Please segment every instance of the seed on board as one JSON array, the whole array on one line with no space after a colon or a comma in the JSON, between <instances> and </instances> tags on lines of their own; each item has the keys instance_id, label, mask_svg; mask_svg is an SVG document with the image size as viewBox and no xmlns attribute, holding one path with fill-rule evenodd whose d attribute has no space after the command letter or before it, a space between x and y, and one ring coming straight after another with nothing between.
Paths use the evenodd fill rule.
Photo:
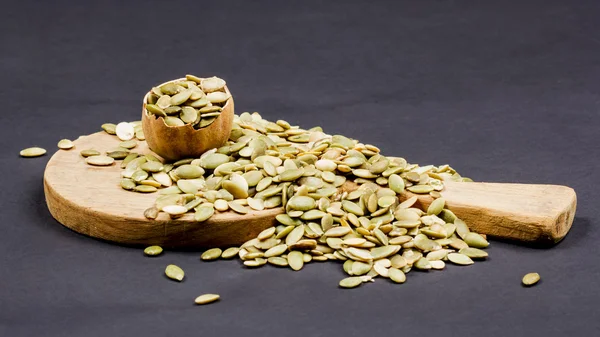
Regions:
<instances>
[{"instance_id":1,"label":"seed on board","mask_svg":"<svg viewBox=\"0 0 600 337\"><path fill-rule=\"evenodd\" d=\"M144 249L144 254L148 256L155 256L160 255L163 251L162 247L155 245L154 246L150 246Z\"/></svg>"},{"instance_id":2,"label":"seed on board","mask_svg":"<svg viewBox=\"0 0 600 337\"><path fill-rule=\"evenodd\" d=\"M166 276L170 278L171 279L181 282L183 280L184 276L184 271L179 267L175 265L171 264L166 267L165 272Z\"/></svg>"},{"instance_id":3,"label":"seed on board","mask_svg":"<svg viewBox=\"0 0 600 337\"><path fill-rule=\"evenodd\" d=\"M85 149L87 150L82 150L80 153L81 156L84 157L96 156L102 154L98 151L93 149Z\"/></svg>"},{"instance_id":4,"label":"seed on board","mask_svg":"<svg viewBox=\"0 0 600 337\"><path fill-rule=\"evenodd\" d=\"M27 148L20 151L20 156L25 157L38 157L44 155L46 152L46 150L42 148L38 147L30 147L32 148Z\"/></svg>"},{"instance_id":5,"label":"seed on board","mask_svg":"<svg viewBox=\"0 0 600 337\"><path fill-rule=\"evenodd\" d=\"M74 147L74 145L72 141L68 139L63 139L59 141L57 145L59 149L66 150L68 150Z\"/></svg>"},{"instance_id":6,"label":"seed on board","mask_svg":"<svg viewBox=\"0 0 600 337\"><path fill-rule=\"evenodd\" d=\"M94 155L86 158L86 163L93 166L109 166L113 164L115 160L116 159L103 155Z\"/></svg>"},{"instance_id":7,"label":"seed on board","mask_svg":"<svg viewBox=\"0 0 600 337\"><path fill-rule=\"evenodd\" d=\"M204 294L199 296L195 299L195 303L199 305L202 305L212 303L219 300L220 299L220 295L216 294Z\"/></svg>"},{"instance_id":8,"label":"seed on board","mask_svg":"<svg viewBox=\"0 0 600 337\"><path fill-rule=\"evenodd\" d=\"M537 273L529 273L525 275L524 275L522 279L522 284L525 286L532 286L539 282L540 278L540 275Z\"/></svg>"},{"instance_id":9,"label":"seed on board","mask_svg":"<svg viewBox=\"0 0 600 337\"><path fill-rule=\"evenodd\" d=\"M149 208L144 211L144 216L148 219L156 219L158 216L159 212L158 208L157 208L153 206Z\"/></svg>"},{"instance_id":10,"label":"seed on board","mask_svg":"<svg viewBox=\"0 0 600 337\"><path fill-rule=\"evenodd\" d=\"M119 139L123 141L127 141L132 139L135 135L135 131L133 126L130 123L126 122L122 122L118 124L117 125L115 131L116 134Z\"/></svg>"},{"instance_id":11,"label":"seed on board","mask_svg":"<svg viewBox=\"0 0 600 337\"><path fill-rule=\"evenodd\" d=\"M221 255L222 254L222 250L219 248L214 248L206 251L201 255L201 259L205 261L210 261L218 259Z\"/></svg>"}]
</instances>

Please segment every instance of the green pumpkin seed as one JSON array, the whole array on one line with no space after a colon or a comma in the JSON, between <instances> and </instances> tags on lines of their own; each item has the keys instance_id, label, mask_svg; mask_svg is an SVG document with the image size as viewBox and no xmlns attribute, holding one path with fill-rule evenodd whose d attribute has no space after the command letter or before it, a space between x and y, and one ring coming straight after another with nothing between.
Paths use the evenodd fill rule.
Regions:
<instances>
[{"instance_id":1,"label":"green pumpkin seed","mask_svg":"<svg viewBox=\"0 0 600 337\"><path fill-rule=\"evenodd\" d=\"M145 108L149 113L162 117L166 117L167 115L165 111L157 105L153 104L146 104Z\"/></svg>"},{"instance_id":2,"label":"green pumpkin seed","mask_svg":"<svg viewBox=\"0 0 600 337\"><path fill-rule=\"evenodd\" d=\"M82 150L80 153L81 156L84 157L97 156L101 154L100 152L92 149L85 149L87 150Z\"/></svg>"},{"instance_id":3,"label":"green pumpkin seed","mask_svg":"<svg viewBox=\"0 0 600 337\"><path fill-rule=\"evenodd\" d=\"M160 255L163 251L162 247L154 245L155 246L150 246L144 249L144 254L148 256L155 256Z\"/></svg>"},{"instance_id":4,"label":"green pumpkin seed","mask_svg":"<svg viewBox=\"0 0 600 337\"><path fill-rule=\"evenodd\" d=\"M343 279L339 282L339 286L343 288L354 288L359 286L363 283L362 278L358 277L350 277Z\"/></svg>"},{"instance_id":5,"label":"green pumpkin seed","mask_svg":"<svg viewBox=\"0 0 600 337\"><path fill-rule=\"evenodd\" d=\"M471 259L471 258L466 255L459 253L452 253L448 254L448 260L449 260L455 264L460 265L469 265L474 263Z\"/></svg>"},{"instance_id":6,"label":"green pumpkin seed","mask_svg":"<svg viewBox=\"0 0 600 337\"><path fill-rule=\"evenodd\" d=\"M135 189L136 185L134 181L130 179L125 178L121 180L120 185L123 189L127 190L131 190Z\"/></svg>"},{"instance_id":7,"label":"green pumpkin seed","mask_svg":"<svg viewBox=\"0 0 600 337\"><path fill-rule=\"evenodd\" d=\"M434 189L432 186L428 185L415 185L411 186L406 188L406 189L411 192L419 194L426 194L434 190Z\"/></svg>"},{"instance_id":8,"label":"green pumpkin seed","mask_svg":"<svg viewBox=\"0 0 600 337\"><path fill-rule=\"evenodd\" d=\"M118 160L125 159L129 154L129 152L127 151L110 151L112 152L107 152L107 156Z\"/></svg>"},{"instance_id":9,"label":"green pumpkin seed","mask_svg":"<svg viewBox=\"0 0 600 337\"><path fill-rule=\"evenodd\" d=\"M185 275L183 270L179 267L175 265L171 264L166 267L165 272L166 276L170 278L171 279L181 282L183 279Z\"/></svg>"},{"instance_id":10,"label":"green pumpkin seed","mask_svg":"<svg viewBox=\"0 0 600 337\"><path fill-rule=\"evenodd\" d=\"M388 177L388 182L390 190L391 189L398 194L400 194L404 192L405 187L405 183L403 179L398 175L397 174L393 174Z\"/></svg>"},{"instance_id":11,"label":"green pumpkin seed","mask_svg":"<svg viewBox=\"0 0 600 337\"><path fill-rule=\"evenodd\" d=\"M226 82L222 79L217 77L209 77L211 78L202 79L200 83L201 84L201 88L204 92L208 93L223 90L225 86Z\"/></svg>"},{"instance_id":12,"label":"green pumpkin seed","mask_svg":"<svg viewBox=\"0 0 600 337\"><path fill-rule=\"evenodd\" d=\"M196 212L194 216L195 221L199 222L203 222L209 219L214 213L214 207L212 206L200 206L200 207L196 209Z\"/></svg>"},{"instance_id":13,"label":"green pumpkin seed","mask_svg":"<svg viewBox=\"0 0 600 337\"><path fill-rule=\"evenodd\" d=\"M469 248L464 248L459 250L459 253L463 254L471 258L478 259L488 258L488 253L480 249L476 248L468 247Z\"/></svg>"},{"instance_id":14,"label":"green pumpkin seed","mask_svg":"<svg viewBox=\"0 0 600 337\"><path fill-rule=\"evenodd\" d=\"M179 205L167 205L162 208L162 212L163 211L168 214L173 216L182 215L186 213L187 213L188 209L186 207Z\"/></svg>"},{"instance_id":15,"label":"green pumpkin seed","mask_svg":"<svg viewBox=\"0 0 600 337\"><path fill-rule=\"evenodd\" d=\"M111 135L115 135L116 133L116 125L112 123L103 123L101 127L105 132Z\"/></svg>"},{"instance_id":16,"label":"green pumpkin seed","mask_svg":"<svg viewBox=\"0 0 600 337\"><path fill-rule=\"evenodd\" d=\"M470 247L477 248L485 248L489 246L489 242L480 235L476 233L472 232L465 234L464 242Z\"/></svg>"},{"instance_id":17,"label":"green pumpkin seed","mask_svg":"<svg viewBox=\"0 0 600 337\"><path fill-rule=\"evenodd\" d=\"M172 96L170 100L171 105L180 105L187 101L190 97L193 91L189 90L185 90L183 91L178 93Z\"/></svg>"},{"instance_id":18,"label":"green pumpkin seed","mask_svg":"<svg viewBox=\"0 0 600 337\"><path fill-rule=\"evenodd\" d=\"M234 257L239 254L240 248L234 247L230 247L222 252L221 257L223 259L229 259Z\"/></svg>"},{"instance_id":19,"label":"green pumpkin seed","mask_svg":"<svg viewBox=\"0 0 600 337\"><path fill-rule=\"evenodd\" d=\"M72 141L67 139L63 139L59 141L57 145L59 149L66 150L68 150L74 147L74 145Z\"/></svg>"},{"instance_id":20,"label":"green pumpkin seed","mask_svg":"<svg viewBox=\"0 0 600 337\"><path fill-rule=\"evenodd\" d=\"M430 205L427 210L427 214L432 215L438 215L444 209L445 203L445 199L443 198L438 198L433 201Z\"/></svg>"},{"instance_id":21,"label":"green pumpkin seed","mask_svg":"<svg viewBox=\"0 0 600 337\"><path fill-rule=\"evenodd\" d=\"M287 251L288 246L285 244L279 244L269 249L265 252L264 256L268 258L282 255L283 254Z\"/></svg>"},{"instance_id":22,"label":"green pumpkin seed","mask_svg":"<svg viewBox=\"0 0 600 337\"><path fill-rule=\"evenodd\" d=\"M24 149L20 151L20 156L25 157L38 157L44 155L46 152L46 150L42 148L38 147L32 147L30 148Z\"/></svg>"},{"instance_id":23,"label":"green pumpkin seed","mask_svg":"<svg viewBox=\"0 0 600 337\"><path fill-rule=\"evenodd\" d=\"M303 268L304 264L304 260L303 253L299 251L291 251L287 256L287 260L289 265L293 270L297 271Z\"/></svg>"},{"instance_id":24,"label":"green pumpkin seed","mask_svg":"<svg viewBox=\"0 0 600 337\"><path fill-rule=\"evenodd\" d=\"M272 256L274 257L269 257L267 260L267 262L276 266L284 267L288 266L288 262L286 258L281 257L277 256Z\"/></svg>"},{"instance_id":25,"label":"green pumpkin seed","mask_svg":"<svg viewBox=\"0 0 600 337\"><path fill-rule=\"evenodd\" d=\"M202 305L209 304L217 301L220 299L220 295L216 294L204 294L199 296L194 300L195 304Z\"/></svg>"},{"instance_id":26,"label":"green pumpkin seed","mask_svg":"<svg viewBox=\"0 0 600 337\"><path fill-rule=\"evenodd\" d=\"M142 164L141 164L140 168L145 171L153 173L162 171L164 167L163 167L162 163L155 161L148 161Z\"/></svg>"},{"instance_id":27,"label":"green pumpkin seed","mask_svg":"<svg viewBox=\"0 0 600 337\"><path fill-rule=\"evenodd\" d=\"M247 214L249 211L249 209L239 203L240 202L235 201L231 201L229 202L228 203L229 207L234 211L240 214Z\"/></svg>"},{"instance_id":28,"label":"green pumpkin seed","mask_svg":"<svg viewBox=\"0 0 600 337\"><path fill-rule=\"evenodd\" d=\"M388 269L388 276L393 282L398 283L404 283L406 280L406 276L404 272L401 270L393 267Z\"/></svg>"},{"instance_id":29,"label":"green pumpkin seed","mask_svg":"<svg viewBox=\"0 0 600 337\"><path fill-rule=\"evenodd\" d=\"M144 211L144 216L148 219L156 219L158 216L159 211L158 208L154 207L150 207Z\"/></svg>"},{"instance_id":30,"label":"green pumpkin seed","mask_svg":"<svg viewBox=\"0 0 600 337\"><path fill-rule=\"evenodd\" d=\"M315 208L316 204L315 200L312 198L305 196L295 196L288 200L287 206L291 208L292 209L302 211L307 211Z\"/></svg>"},{"instance_id":31,"label":"green pumpkin seed","mask_svg":"<svg viewBox=\"0 0 600 337\"><path fill-rule=\"evenodd\" d=\"M356 203L349 201L346 200L342 201L342 208L346 211L350 213L352 213L358 216L363 216L364 214L364 212L361 207L359 207Z\"/></svg>"},{"instance_id":32,"label":"green pumpkin seed","mask_svg":"<svg viewBox=\"0 0 600 337\"><path fill-rule=\"evenodd\" d=\"M201 259L205 261L210 261L218 259L221 255L222 254L222 250L219 248L214 248L206 251L201 255Z\"/></svg>"},{"instance_id":33,"label":"green pumpkin seed","mask_svg":"<svg viewBox=\"0 0 600 337\"><path fill-rule=\"evenodd\" d=\"M540 278L540 275L537 273L529 273L525 275L524 275L522 279L522 284L525 286L532 286L539 282Z\"/></svg>"},{"instance_id":34,"label":"green pumpkin seed","mask_svg":"<svg viewBox=\"0 0 600 337\"><path fill-rule=\"evenodd\" d=\"M101 155L93 155L95 156L90 156L86 158L86 162L88 165L97 166L109 166L113 164L115 159L107 156Z\"/></svg>"}]
</instances>

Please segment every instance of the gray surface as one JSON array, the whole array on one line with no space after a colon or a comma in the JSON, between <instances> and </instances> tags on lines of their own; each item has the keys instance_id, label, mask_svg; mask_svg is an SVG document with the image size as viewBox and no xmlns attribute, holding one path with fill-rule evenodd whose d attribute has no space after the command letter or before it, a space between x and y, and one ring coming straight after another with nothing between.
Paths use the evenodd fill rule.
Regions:
<instances>
[{"instance_id":1,"label":"gray surface","mask_svg":"<svg viewBox=\"0 0 600 337\"><path fill-rule=\"evenodd\" d=\"M375 336L395 334L422 336L594 336L600 331L597 309L599 300L598 225L599 212L595 177L600 158L597 141L600 124L600 30L598 1L510 1L328 2L192 1L186 3L171 1L117 2L17 1L4 4L0 18L0 61L1 143L0 336L199 336ZM331 133L342 133L379 146L386 154L403 156L416 163L449 164L477 181L565 184L577 190L579 205L572 231L564 241L552 249L537 249L493 241L489 261L465 268L451 266L442 272L412 273L401 287L381 279L350 292L336 288L343 275L340 265L313 263L300 272L270 268L246 270L237 262L200 263L198 252L168 253L158 258L145 258L140 250L108 244L73 233L52 219L43 200L42 175L47 158L19 159L18 150L38 144L54 152L57 140L97 131L102 122L138 119L141 97L150 86L189 72L200 75L218 74L227 80L236 100L237 112L259 111L268 119L282 118L308 128L318 123ZM167 263L177 263L187 271L186 281L180 284L165 279L161 274ZM204 292L220 292L222 301L208 307L194 307L193 298ZM521 288L520 277L531 270L541 273L543 281L534 289Z\"/></svg>"}]
</instances>

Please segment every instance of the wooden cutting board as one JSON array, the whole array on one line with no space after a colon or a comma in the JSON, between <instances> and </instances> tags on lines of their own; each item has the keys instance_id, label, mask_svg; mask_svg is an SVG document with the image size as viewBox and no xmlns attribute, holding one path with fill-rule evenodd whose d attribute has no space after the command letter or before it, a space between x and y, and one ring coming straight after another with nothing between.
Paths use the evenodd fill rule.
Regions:
<instances>
[{"instance_id":1,"label":"wooden cutting board","mask_svg":"<svg viewBox=\"0 0 600 337\"><path fill-rule=\"evenodd\" d=\"M44 189L48 208L55 219L65 226L84 235L128 245L148 245L155 244L167 247L191 248L226 247L238 245L254 237L263 230L275 224L275 216L283 212L282 208L260 211L252 211L245 216L230 212L217 213L207 221L200 223L194 221L192 213L177 219L171 219L163 213L155 220L146 219L143 215L144 210L152 206L158 193L144 194L123 190L120 186L120 160L110 167L95 167L86 164L84 158L78 154L82 150L92 148L102 152L117 147L119 143L118 138L100 132L74 140L75 148L67 151L58 150L48 162L44 176ZM564 186L548 185L486 183L448 183L441 193L446 200L446 205L475 231L495 237L531 243L554 243L560 241L567 233L572 225L576 208L576 195L573 189ZM134 151L141 154L151 153L145 142L140 142ZM418 204L426 208L432 200L429 195L419 196ZM400 196L402 201L413 195L409 191ZM351 190L353 185L349 184L343 187Z\"/></svg>"}]
</instances>

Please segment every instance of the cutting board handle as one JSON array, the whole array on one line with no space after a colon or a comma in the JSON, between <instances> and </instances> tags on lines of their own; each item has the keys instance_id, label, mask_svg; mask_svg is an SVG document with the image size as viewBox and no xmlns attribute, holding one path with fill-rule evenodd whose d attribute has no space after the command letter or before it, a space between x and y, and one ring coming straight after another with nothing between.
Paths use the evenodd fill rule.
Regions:
<instances>
[{"instance_id":1,"label":"cutting board handle","mask_svg":"<svg viewBox=\"0 0 600 337\"><path fill-rule=\"evenodd\" d=\"M555 244L565 237L572 225L575 215L577 200L575 191L570 187L554 185L469 182L444 182L445 188L441 193L446 200L447 208L454 212L457 216L465 221L472 230L499 238L538 244ZM434 199L428 195L418 195L407 192L402 195L403 200L416 195L419 199L418 203L423 207L427 207Z\"/></svg>"}]
</instances>

